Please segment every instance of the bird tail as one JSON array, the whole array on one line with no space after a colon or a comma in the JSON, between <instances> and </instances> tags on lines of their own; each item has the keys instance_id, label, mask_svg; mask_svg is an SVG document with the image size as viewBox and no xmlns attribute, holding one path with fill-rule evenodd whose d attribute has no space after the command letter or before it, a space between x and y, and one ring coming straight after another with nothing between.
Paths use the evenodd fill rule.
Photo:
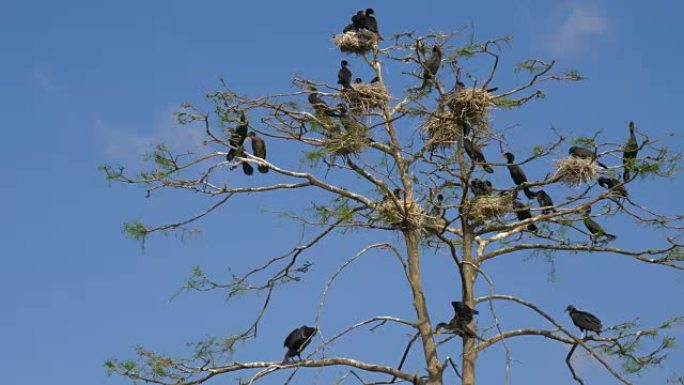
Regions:
<instances>
[{"instance_id":1,"label":"bird tail","mask_svg":"<svg viewBox=\"0 0 684 385\"><path fill-rule=\"evenodd\" d=\"M253 167L248 163L246 162L242 162L242 168L245 175L252 175L254 171Z\"/></svg>"},{"instance_id":2,"label":"bird tail","mask_svg":"<svg viewBox=\"0 0 684 385\"><path fill-rule=\"evenodd\" d=\"M288 349L286 352L284 357L282 361L284 364L289 362L291 355L291 351Z\"/></svg>"},{"instance_id":3,"label":"bird tail","mask_svg":"<svg viewBox=\"0 0 684 385\"><path fill-rule=\"evenodd\" d=\"M485 172L490 173L490 174L495 172L494 171L488 164L483 164L482 166Z\"/></svg>"},{"instance_id":4,"label":"bird tail","mask_svg":"<svg viewBox=\"0 0 684 385\"><path fill-rule=\"evenodd\" d=\"M623 179L626 183L630 178L630 171L627 167L626 169L625 167L623 175Z\"/></svg>"},{"instance_id":5,"label":"bird tail","mask_svg":"<svg viewBox=\"0 0 684 385\"><path fill-rule=\"evenodd\" d=\"M606 241L609 242L613 241L618 238L616 237L618 236L611 234L607 233L603 232L605 233L603 234L606 238Z\"/></svg>"},{"instance_id":6,"label":"bird tail","mask_svg":"<svg viewBox=\"0 0 684 385\"><path fill-rule=\"evenodd\" d=\"M535 232L538 230L537 226L533 223L532 223L527 226L528 231Z\"/></svg>"},{"instance_id":7,"label":"bird tail","mask_svg":"<svg viewBox=\"0 0 684 385\"><path fill-rule=\"evenodd\" d=\"M536 197L536 193L532 191L527 187L524 187L523 190L525 194L528 199L533 199Z\"/></svg>"},{"instance_id":8,"label":"bird tail","mask_svg":"<svg viewBox=\"0 0 684 385\"><path fill-rule=\"evenodd\" d=\"M226 157L227 161L232 161L234 158L236 154L236 150L231 148Z\"/></svg>"},{"instance_id":9,"label":"bird tail","mask_svg":"<svg viewBox=\"0 0 684 385\"><path fill-rule=\"evenodd\" d=\"M269 168L268 167L263 165L259 165L258 167L258 171L261 173L265 173L264 174L268 172L269 170Z\"/></svg>"}]
</instances>

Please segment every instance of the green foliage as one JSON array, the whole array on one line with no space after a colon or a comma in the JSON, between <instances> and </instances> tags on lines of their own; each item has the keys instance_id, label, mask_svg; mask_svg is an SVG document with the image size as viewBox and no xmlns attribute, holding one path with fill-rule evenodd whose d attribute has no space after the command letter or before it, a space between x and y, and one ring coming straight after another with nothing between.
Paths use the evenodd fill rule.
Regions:
<instances>
[{"instance_id":1,"label":"green foliage","mask_svg":"<svg viewBox=\"0 0 684 385\"><path fill-rule=\"evenodd\" d=\"M584 80L585 78L584 76L580 74L577 70L573 69L569 69L565 71L565 76L568 80L577 81Z\"/></svg>"},{"instance_id":2,"label":"green foliage","mask_svg":"<svg viewBox=\"0 0 684 385\"><path fill-rule=\"evenodd\" d=\"M145 236L149 233L149 229L142 224L142 222L136 220L131 222L127 222L123 224L122 229L123 233L130 238L137 241L144 240Z\"/></svg>"}]
</instances>

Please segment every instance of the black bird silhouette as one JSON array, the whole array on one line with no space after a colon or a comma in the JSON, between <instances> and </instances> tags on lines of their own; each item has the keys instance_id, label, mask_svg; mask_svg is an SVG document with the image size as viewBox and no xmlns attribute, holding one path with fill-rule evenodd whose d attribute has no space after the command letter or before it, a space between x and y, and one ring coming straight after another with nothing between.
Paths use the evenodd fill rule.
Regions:
<instances>
[{"instance_id":1,"label":"black bird silhouette","mask_svg":"<svg viewBox=\"0 0 684 385\"><path fill-rule=\"evenodd\" d=\"M604 188L613 190L612 195L619 198L628 198L628 193L626 189L620 180L613 178L602 176L598 180L598 184Z\"/></svg>"},{"instance_id":2,"label":"black bird silhouette","mask_svg":"<svg viewBox=\"0 0 684 385\"><path fill-rule=\"evenodd\" d=\"M353 30L356 31L361 30L359 29L365 28L365 20L366 16L363 10L359 10L353 17L352 15L352 22Z\"/></svg>"},{"instance_id":3,"label":"black bird silhouette","mask_svg":"<svg viewBox=\"0 0 684 385\"><path fill-rule=\"evenodd\" d=\"M591 211L591 206L589 206L585 209L583 221L585 225L590 234L590 239L592 244L596 244L599 240L599 238L603 237L606 243L615 240L617 236L607 233L598 223L591 219L590 215Z\"/></svg>"},{"instance_id":4,"label":"black bird silhouette","mask_svg":"<svg viewBox=\"0 0 684 385\"><path fill-rule=\"evenodd\" d=\"M512 202L512 206L515 212L517 219L521 221L532 218L531 212L529 206L524 204L516 197ZM527 227L527 231L535 232L539 229L537 227L534 223L530 223Z\"/></svg>"},{"instance_id":5,"label":"black bird silhouette","mask_svg":"<svg viewBox=\"0 0 684 385\"><path fill-rule=\"evenodd\" d=\"M338 73L338 84L342 85L343 89L347 90L348 89L352 89L351 85L352 77L352 73L348 67L349 63L345 60L341 60L341 67Z\"/></svg>"},{"instance_id":6,"label":"black bird silhouette","mask_svg":"<svg viewBox=\"0 0 684 385\"><path fill-rule=\"evenodd\" d=\"M464 145L464 149L466 153L471 159L474 162L481 164L486 173L493 173L494 171L486 162L486 160L482 151L479 147L468 138L463 138Z\"/></svg>"},{"instance_id":7,"label":"black bird silhouette","mask_svg":"<svg viewBox=\"0 0 684 385\"><path fill-rule=\"evenodd\" d=\"M595 332L598 335L600 335L602 327L602 322L597 317L590 313L583 311L578 310L572 305L568 305L566 309L570 316L574 325L578 327L583 334L587 331Z\"/></svg>"},{"instance_id":8,"label":"black bird silhouette","mask_svg":"<svg viewBox=\"0 0 684 385\"><path fill-rule=\"evenodd\" d=\"M423 62L423 82L420 88L422 89L426 87L429 81L434 79L440 67L442 58L442 54L441 50L438 45L434 45L432 49L432 55L428 59Z\"/></svg>"},{"instance_id":9,"label":"black bird silhouette","mask_svg":"<svg viewBox=\"0 0 684 385\"><path fill-rule=\"evenodd\" d=\"M354 80L354 84L362 84L363 82L364 81L360 78L355 78Z\"/></svg>"},{"instance_id":10,"label":"black bird silhouette","mask_svg":"<svg viewBox=\"0 0 684 385\"><path fill-rule=\"evenodd\" d=\"M310 343L317 330L316 328L307 326L301 326L301 327L294 329L286 338L283 345L288 349L283 360L284 363L288 362L290 358L297 356L301 361L301 353Z\"/></svg>"},{"instance_id":11,"label":"black bird silhouette","mask_svg":"<svg viewBox=\"0 0 684 385\"><path fill-rule=\"evenodd\" d=\"M598 161L598 157L596 153L589 150L585 148L577 146L573 146L569 148L568 154L572 156L584 159L588 159L595 160L600 167L607 169L608 167Z\"/></svg>"},{"instance_id":12,"label":"black bird silhouette","mask_svg":"<svg viewBox=\"0 0 684 385\"><path fill-rule=\"evenodd\" d=\"M630 135L628 140L624 147L623 158L623 166L624 170L623 175L623 179L625 182L629 180L630 176L630 169L633 167L638 153L639 147L635 134L635 123L632 121L630 121L629 126Z\"/></svg>"},{"instance_id":13,"label":"black bird silhouette","mask_svg":"<svg viewBox=\"0 0 684 385\"><path fill-rule=\"evenodd\" d=\"M374 33L379 35L377 19L373 16L375 11L371 8L367 8L365 12L364 24L364 28Z\"/></svg>"},{"instance_id":14,"label":"black bird silhouette","mask_svg":"<svg viewBox=\"0 0 684 385\"><path fill-rule=\"evenodd\" d=\"M490 195L493 189L491 182L487 180L482 180L477 178L470 181L471 190L475 196L485 196Z\"/></svg>"},{"instance_id":15,"label":"black bird silhouette","mask_svg":"<svg viewBox=\"0 0 684 385\"><path fill-rule=\"evenodd\" d=\"M520 166L514 163L515 157L512 153L508 152L502 155L507 159L507 167L512 178L515 184L519 186L520 185L528 182L527 178L524 172ZM528 187L524 187L523 190L525 194L528 199L535 199L535 193L531 191Z\"/></svg>"},{"instance_id":16,"label":"black bird silhouette","mask_svg":"<svg viewBox=\"0 0 684 385\"><path fill-rule=\"evenodd\" d=\"M242 161L241 164L243 172L246 175L252 175L254 171L253 167L247 162ZM244 149L240 148L238 155L240 157L245 157L245 153Z\"/></svg>"},{"instance_id":17,"label":"black bird silhouette","mask_svg":"<svg viewBox=\"0 0 684 385\"><path fill-rule=\"evenodd\" d=\"M308 94L308 101L310 105L311 105L315 112L319 113L323 113L328 116L337 117L338 115L335 110L328 106L326 102L321 99L320 95L317 90L314 86L308 86L307 89L312 92Z\"/></svg>"},{"instance_id":18,"label":"black bird silhouette","mask_svg":"<svg viewBox=\"0 0 684 385\"><path fill-rule=\"evenodd\" d=\"M254 156L266 160L266 146L265 141L261 138L257 136L255 132L250 132L248 135L251 141L252 151ZM258 165L258 171L262 173L267 173L270 169L264 165Z\"/></svg>"},{"instance_id":19,"label":"black bird silhouette","mask_svg":"<svg viewBox=\"0 0 684 385\"><path fill-rule=\"evenodd\" d=\"M439 335L442 329L445 329L462 337L466 336L470 338L479 338L475 332L468 325L473 321L474 315L480 314L477 310L473 309L459 301L452 301L451 303L454 310L454 315L448 324L443 322L436 324L435 333Z\"/></svg>"},{"instance_id":20,"label":"black bird silhouette","mask_svg":"<svg viewBox=\"0 0 684 385\"><path fill-rule=\"evenodd\" d=\"M380 78L377 76L373 78L370 82L370 84L374 84L380 82Z\"/></svg>"},{"instance_id":21,"label":"black bird silhouette","mask_svg":"<svg viewBox=\"0 0 684 385\"><path fill-rule=\"evenodd\" d=\"M556 212L552 198L542 189L536 192L535 195L540 208L542 209L542 214L548 214L554 212Z\"/></svg>"},{"instance_id":22,"label":"black bird silhouette","mask_svg":"<svg viewBox=\"0 0 684 385\"><path fill-rule=\"evenodd\" d=\"M233 132L229 141L231 148L228 153L226 157L227 161L232 161L238 153L242 146L247 136L248 126L248 122L244 113L245 112L241 112L240 122L237 126Z\"/></svg>"}]
</instances>

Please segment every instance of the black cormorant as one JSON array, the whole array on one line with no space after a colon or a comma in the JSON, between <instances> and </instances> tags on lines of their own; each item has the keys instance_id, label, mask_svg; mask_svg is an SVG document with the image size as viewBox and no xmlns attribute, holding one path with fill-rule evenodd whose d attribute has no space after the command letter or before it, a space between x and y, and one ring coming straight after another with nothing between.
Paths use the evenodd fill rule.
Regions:
<instances>
[{"instance_id":1,"label":"black cormorant","mask_svg":"<svg viewBox=\"0 0 684 385\"><path fill-rule=\"evenodd\" d=\"M589 206L585 209L583 221L586 227L590 234L590 237L592 244L596 244L600 237L604 237L606 242L611 242L617 238L617 236L607 233L598 223L591 219L590 215L591 211L591 206Z\"/></svg>"},{"instance_id":2,"label":"black cormorant","mask_svg":"<svg viewBox=\"0 0 684 385\"><path fill-rule=\"evenodd\" d=\"M363 10L360 10L351 18L352 22L353 31L357 31L363 28L365 28L365 20L366 16Z\"/></svg>"},{"instance_id":3,"label":"black cormorant","mask_svg":"<svg viewBox=\"0 0 684 385\"><path fill-rule=\"evenodd\" d=\"M613 178L602 176L598 178L598 184L603 187L607 189L612 189L615 196L624 198L628 198L628 193L626 189L620 180Z\"/></svg>"},{"instance_id":4,"label":"black cormorant","mask_svg":"<svg viewBox=\"0 0 684 385\"><path fill-rule=\"evenodd\" d=\"M490 195L493 189L491 182L487 180L482 180L477 178L470 181L470 186L472 191L475 196L483 196Z\"/></svg>"},{"instance_id":5,"label":"black cormorant","mask_svg":"<svg viewBox=\"0 0 684 385\"><path fill-rule=\"evenodd\" d=\"M434 45L432 51L432 55L428 59L423 62L424 71L423 72L423 82L421 86L421 89L426 87L428 82L434 78L438 71L440 67L442 58L442 53L438 45Z\"/></svg>"},{"instance_id":6,"label":"black cormorant","mask_svg":"<svg viewBox=\"0 0 684 385\"><path fill-rule=\"evenodd\" d=\"M529 206L524 204L516 197L512 202L512 206L518 220L521 221L532 218L531 212ZM538 229L534 222L527 225L527 230L535 233Z\"/></svg>"},{"instance_id":7,"label":"black cormorant","mask_svg":"<svg viewBox=\"0 0 684 385\"><path fill-rule=\"evenodd\" d=\"M632 168L636 159L638 153L639 147L635 134L635 123L632 121L630 121L629 126L630 135L628 140L624 147L623 158L623 166L624 170L623 175L623 179L626 183L630 177L630 168Z\"/></svg>"},{"instance_id":8,"label":"black cormorant","mask_svg":"<svg viewBox=\"0 0 684 385\"><path fill-rule=\"evenodd\" d=\"M334 109L330 108L324 100L323 101L314 86L308 86L307 89L312 92L308 96L308 101L310 105L311 105L315 112L319 112L323 113L328 116L334 117L338 116Z\"/></svg>"},{"instance_id":9,"label":"black cormorant","mask_svg":"<svg viewBox=\"0 0 684 385\"><path fill-rule=\"evenodd\" d=\"M597 317L590 313L583 311L577 310L573 305L569 305L565 310L569 313L574 325L578 327L583 334L586 331L594 332L598 335L600 335L602 327L602 323Z\"/></svg>"},{"instance_id":10,"label":"black cormorant","mask_svg":"<svg viewBox=\"0 0 684 385\"><path fill-rule=\"evenodd\" d=\"M305 326L301 326L301 327L294 329L286 338L283 345L288 349L282 362L288 362L290 358L297 356L301 361L301 353L309 344L316 333L317 329L313 327Z\"/></svg>"},{"instance_id":11,"label":"black cormorant","mask_svg":"<svg viewBox=\"0 0 684 385\"><path fill-rule=\"evenodd\" d=\"M348 67L349 63L345 60L341 60L341 67L338 73L338 84L342 85L343 89L348 90L346 89L351 89L352 73Z\"/></svg>"},{"instance_id":12,"label":"black cormorant","mask_svg":"<svg viewBox=\"0 0 684 385\"><path fill-rule=\"evenodd\" d=\"M379 35L378 28L378 24L376 18L372 15L374 15L374 11L372 8L368 8L365 12L364 24L364 28L374 33Z\"/></svg>"},{"instance_id":13,"label":"black cormorant","mask_svg":"<svg viewBox=\"0 0 684 385\"><path fill-rule=\"evenodd\" d=\"M502 155L507 159L507 166L512 179L516 185L520 185L528 181L526 176L524 172L520 166L514 163L515 158L513 154L509 152ZM531 191L527 186L523 188L525 194L528 199L532 199L535 197L535 193Z\"/></svg>"},{"instance_id":14,"label":"black cormorant","mask_svg":"<svg viewBox=\"0 0 684 385\"><path fill-rule=\"evenodd\" d=\"M542 210L542 214L548 214L554 212L556 212L552 198L542 189L535 192L536 199L539 205Z\"/></svg>"},{"instance_id":15,"label":"black cormorant","mask_svg":"<svg viewBox=\"0 0 684 385\"><path fill-rule=\"evenodd\" d=\"M477 310L473 309L459 301L452 301L451 303L454 310L454 315L448 324L443 322L436 325L435 332L437 335L441 334L441 330L444 329L459 335L462 337L466 336L472 338L479 338L477 335L469 326L473 319L474 315L480 314Z\"/></svg>"},{"instance_id":16,"label":"black cormorant","mask_svg":"<svg viewBox=\"0 0 684 385\"><path fill-rule=\"evenodd\" d=\"M370 84L374 84L380 82L380 78L377 76L373 78L370 82Z\"/></svg>"},{"instance_id":17,"label":"black cormorant","mask_svg":"<svg viewBox=\"0 0 684 385\"><path fill-rule=\"evenodd\" d=\"M253 154L254 156L266 160L266 146L265 141L257 136L255 132L251 132L247 135L250 137ZM267 173L270 169L264 165L258 165L257 170L262 173Z\"/></svg>"},{"instance_id":18,"label":"black cormorant","mask_svg":"<svg viewBox=\"0 0 684 385\"><path fill-rule=\"evenodd\" d=\"M568 151L569 155L580 158L587 159L595 160L600 167L607 169L608 167L598 161L598 157L596 153L589 150L585 148L577 146L571 146Z\"/></svg>"},{"instance_id":19,"label":"black cormorant","mask_svg":"<svg viewBox=\"0 0 684 385\"><path fill-rule=\"evenodd\" d=\"M489 173L493 173L494 171L487 163L486 165L486 160L482 151L479 147L468 138L463 138L464 145L464 149L466 153L471 159L473 162L480 163L485 171L485 172Z\"/></svg>"},{"instance_id":20,"label":"black cormorant","mask_svg":"<svg viewBox=\"0 0 684 385\"><path fill-rule=\"evenodd\" d=\"M247 136L248 126L248 122L244 112L241 111L240 122L237 126L233 132L229 141L231 148L228 153L226 157L227 161L232 161L242 146Z\"/></svg>"}]
</instances>

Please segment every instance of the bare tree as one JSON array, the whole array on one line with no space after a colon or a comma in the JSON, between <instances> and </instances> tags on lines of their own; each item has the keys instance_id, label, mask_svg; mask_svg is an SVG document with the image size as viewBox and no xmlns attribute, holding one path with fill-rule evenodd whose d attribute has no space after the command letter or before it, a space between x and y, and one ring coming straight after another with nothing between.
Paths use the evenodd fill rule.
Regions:
<instances>
[{"instance_id":1,"label":"bare tree","mask_svg":"<svg viewBox=\"0 0 684 385\"><path fill-rule=\"evenodd\" d=\"M123 227L131 237L141 240L155 232L192 232L190 225L215 212L236 195L296 190L325 192L329 199L314 203L314 213L288 213L289 218L317 231L316 235L280 255L265 259L251 270L221 281L196 269L184 287L193 291L227 290L229 296L263 293L261 309L249 328L229 338L199 342L190 358L175 358L139 348L137 360L111 360L107 368L138 383L193 385L232 374L242 382L251 384L277 371L291 371L290 380L305 368L348 367L347 375L363 383L389 384L396 382L442 384L445 371L452 371L464 385L475 384L478 355L489 348L503 343L510 365L509 338L544 337L547 342L567 345L569 375L580 384L585 382L570 360L579 348L623 384L631 384L630 375L660 364L673 344L671 337L658 337L661 331L682 320L677 317L646 328L629 321L603 329L604 335L578 335L548 311L520 297L496 293L496 283L487 275L486 266L502 257L523 252L547 255L578 253L605 253L671 269L684 270L684 255L681 248L682 215L659 214L639 204L627 193L629 186L644 177L671 177L680 157L638 129L638 157L622 161L625 143L607 142L599 132L570 140L550 128L548 141L508 164L485 159L483 149L506 152L508 128L492 127L490 114L498 110L512 110L544 96L542 86L553 81L581 81L578 71L556 71L556 62L530 59L515 68L528 79L510 90L494 89L500 56L511 38L507 37L481 42L465 39L458 32L421 35L408 31L379 41L370 31L348 32L351 44L366 43L352 48L339 38L335 40L357 65L365 63L377 77L376 81L342 86L297 76L292 80L296 90L258 97L246 97L223 81L219 90L205 95L209 107L182 105L177 120L205 132L203 152L177 154L161 144L151 156L154 168L131 176L123 167L102 166L109 181L145 186L148 197L162 189L177 189L213 199L207 209L189 218L158 226L130 223ZM305 279L310 265L301 257L331 234L352 229L366 233L393 232L404 242L369 244L341 266L323 289L317 327L330 285L343 270L372 249L388 253L400 264L411 290L414 318L410 320L378 315L326 337L301 361L234 362L229 355L236 343L254 338L275 290L285 290L286 283ZM429 252L449 255L460 272L460 303L489 312L494 322L489 325L457 321L447 326L453 335L439 341L426 304L420 258ZM412 330L399 364L367 362L348 357L328 357L323 350L358 329L393 325ZM610 215L636 223L662 237L660 247L632 251L615 246L614 236L599 224ZM282 154L270 157L248 151L253 140L238 133L244 115L249 128L269 145L280 141L306 156L306 171L282 167ZM504 330L495 310L500 302L509 302L541 318L549 327ZM543 180L515 180L509 186L492 186L482 169L506 175L516 167L533 163L547 162L550 172ZM225 183L226 172L239 167L268 173L255 188ZM386 64L400 68L408 88L390 94L384 71ZM439 355L437 346L456 337L463 341L460 362ZM568 196L547 201L541 191L551 184L569 185ZM422 348L423 366L409 371L404 364L411 348ZM589 155L566 155L570 145L582 147ZM489 290L476 294L476 281L484 280ZM624 166L632 171L631 179L620 180ZM622 368L613 367L617 359L623 363ZM231 149L235 157L225 160ZM269 183L275 175L281 182Z\"/></svg>"}]
</instances>

